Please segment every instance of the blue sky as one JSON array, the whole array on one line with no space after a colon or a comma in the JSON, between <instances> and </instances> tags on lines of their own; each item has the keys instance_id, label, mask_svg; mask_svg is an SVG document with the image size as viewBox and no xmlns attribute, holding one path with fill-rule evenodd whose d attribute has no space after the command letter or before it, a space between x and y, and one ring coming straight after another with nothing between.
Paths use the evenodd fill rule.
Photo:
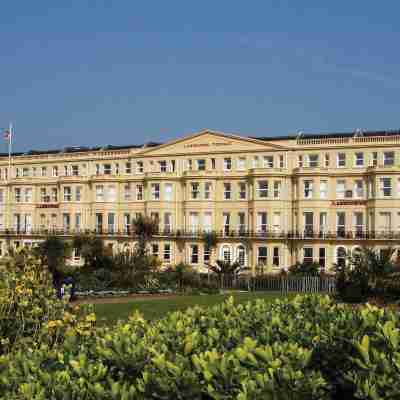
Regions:
<instances>
[{"instance_id":1,"label":"blue sky","mask_svg":"<svg viewBox=\"0 0 400 400\"><path fill-rule=\"evenodd\" d=\"M289 134L301 130L308 132L350 131L357 129L399 129L400 79L399 24L400 2L388 0L381 2L365 0L341 1L234 1L202 1L62 0L16 1L2 2L0 9L0 128L12 120L16 124L15 150L54 148L76 145L130 144L168 140L206 128L247 135L272 136ZM0 151L6 151L6 144L1 143Z\"/></svg>"}]
</instances>

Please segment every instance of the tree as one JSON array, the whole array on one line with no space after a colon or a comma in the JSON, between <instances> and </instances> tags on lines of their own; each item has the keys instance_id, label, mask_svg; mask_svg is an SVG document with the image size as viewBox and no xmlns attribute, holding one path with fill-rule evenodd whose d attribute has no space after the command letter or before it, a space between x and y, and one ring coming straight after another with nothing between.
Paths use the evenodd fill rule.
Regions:
<instances>
[{"instance_id":1,"label":"tree","mask_svg":"<svg viewBox=\"0 0 400 400\"><path fill-rule=\"evenodd\" d=\"M110 257L106 253L104 242L100 237L93 235L79 235L75 236L72 242L72 247L76 249L80 252L81 256L84 260L85 265L84 266L85 269L93 270L97 270L103 268L110 268Z\"/></svg>"},{"instance_id":2,"label":"tree","mask_svg":"<svg viewBox=\"0 0 400 400\"><path fill-rule=\"evenodd\" d=\"M211 262L212 258L212 253L213 249L217 247L218 241L218 236L216 232L214 231L205 231L203 234L202 239L204 244L204 248L208 250L209 252L209 262ZM209 267L211 265L209 264L206 266ZM208 271L208 273L210 269L208 267Z\"/></svg>"},{"instance_id":3,"label":"tree","mask_svg":"<svg viewBox=\"0 0 400 400\"><path fill-rule=\"evenodd\" d=\"M59 291L62 284L62 280L65 276L66 262L67 257L69 257L71 253L71 248L67 242L58 237L54 235L50 235L42 242L35 248L35 252L40 259L43 264L47 265L49 270L52 274L54 287Z\"/></svg>"},{"instance_id":4,"label":"tree","mask_svg":"<svg viewBox=\"0 0 400 400\"><path fill-rule=\"evenodd\" d=\"M113 267L111 274L113 286L122 287L137 287L145 282L146 278L153 276L160 266L160 261L154 256L146 254L144 255L138 253L140 252L136 249L132 252L120 252L114 255L111 259L111 263Z\"/></svg>"},{"instance_id":5,"label":"tree","mask_svg":"<svg viewBox=\"0 0 400 400\"><path fill-rule=\"evenodd\" d=\"M132 228L134 236L137 237L138 241L137 245L138 251L139 256L144 256L146 253L147 245L148 243L158 231L158 222L150 217L139 214L132 222Z\"/></svg>"},{"instance_id":6,"label":"tree","mask_svg":"<svg viewBox=\"0 0 400 400\"><path fill-rule=\"evenodd\" d=\"M217 260L215 265L211 265L210 264L209 269L220 276L221 284L221 288L225 287L224 282L224 278L227 276L232 276L234 280L235 281L237 274L239 274L243 269L244 271L244 267L240 265L237 261L233 262L222 260Z\"/></svg>"},{"instance_id":7,"label":"tree","mask_svg":"<svg viewBox=\"0 0 400 400\"><path fill-rule=\"evenodd\" d=\"M379 281L387 276L394 271L394 265L392 258L394 250L392 248L382 249L379 253L371 248L363 248L354 252L347 257L347 262L342 265L336 265L336 286L339 296L350 301L360 301L372 294L376 294L379 286Z\"/></svg>"}]
</instances>

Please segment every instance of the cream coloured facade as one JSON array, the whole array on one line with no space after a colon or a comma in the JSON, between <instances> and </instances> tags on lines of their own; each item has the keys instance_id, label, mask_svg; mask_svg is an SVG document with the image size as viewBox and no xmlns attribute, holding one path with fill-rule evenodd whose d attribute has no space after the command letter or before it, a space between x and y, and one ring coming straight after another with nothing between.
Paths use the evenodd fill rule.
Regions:
<instances>
[{"instance_id":1,"label":"cream coloured facade","mask_svg":"<svg viewBox=\"0 0 400 400\"><path fill-rule=\"evenodd\" d=\"M345 134L305 135L265 138L253 138L206 130L163 144L137 146L94 148L70 148L63 151L31 152L13 155L11 171L5 154L0 157L0 248L3 255L9 246L27 245L42 240L51 230L68 239L77 232L88 231L101 235L114 251L129 249L136 244L129 225L139 212L159 220L159 233L149 245L150 250L166 265L184 261L199 268L216 259L238 260L252 269L264 264L276 272L298 261L315 261L328 271L334 263L343 262L346 253L362 246L371 246L381 249L391 246L400 249L400 131L360 132ZM202 236L203 231L215 231L218 235L218 245L210 254L204 247Z\"/></svg>"}]
</instances>

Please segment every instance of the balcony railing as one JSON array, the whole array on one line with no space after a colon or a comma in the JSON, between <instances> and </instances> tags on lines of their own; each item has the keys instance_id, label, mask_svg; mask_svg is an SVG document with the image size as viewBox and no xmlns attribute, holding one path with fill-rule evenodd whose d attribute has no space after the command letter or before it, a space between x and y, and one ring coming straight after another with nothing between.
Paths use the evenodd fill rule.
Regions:
<instances>
[{"instance_id":1,"label":"balcony railing","mask_svg":"<svg viewBox=\"0 0 400 400\"><path fill-rule=\"evenodd\" d=\"M292 240L391 240L396 240L400 241L400 231L381 231L345 230L339 229L336 231L314 231L310 229L303 231L277 231L267 230L263 231L243 230L231 230L224 229L217 231L213 231L219 239L242 239L246 238L267 240L271 239ZM109 237L136 237L132 229L118 230L97 229L93 230L59 229L22 229L0 229L0 236L44 236L48 235L71 236L82 234L88 234ZM168 229L155 232L154 237L189 240L202 238L207 231L201 230L174 230Z\"/></svg>"}]
</instances>

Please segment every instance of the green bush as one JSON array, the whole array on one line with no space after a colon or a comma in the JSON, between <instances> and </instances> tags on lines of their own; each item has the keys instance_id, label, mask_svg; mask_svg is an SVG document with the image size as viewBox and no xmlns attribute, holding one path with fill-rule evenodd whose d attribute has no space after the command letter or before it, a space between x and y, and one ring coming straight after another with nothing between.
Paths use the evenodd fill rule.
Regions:
<instances>
[{"instance_id":1,"label":"green bush","mask_svg":"<svg viewBox=\"0 0 400 400\"><path fill-rule=\"evenodd\" d=\"M12 353L0 358L0 392L5 398L20 399L244 399L398 399L400 395L398 380L400 356L399 333L400 323L398 314L371 306L358 309L336 303L327 296L298 296L292 300L277 300L272 303L260 300L242 305L235 305L232 299L220 305L207 309L196 307L183 312L171 313L161 320L149 323L138 314L112 328L98 328L88 340L76 340L75 335L69 335L55 347L43 345L30 351L16 349Z\"/></svg>"},{"instance_id":2,"label":"green bush","mask_svg":"<svg viewBox=\"0 0 400 400\"><path fill-rule=\"evenodd\" d=\"M291 266L290 266L288 271L290 276L319 276L320 274L320 265L317 263L297 263Z\"/></svg>"},{"instance_id":3,"label":"green bush","mask_svg":"<svg viewBox=\"0 0 400 400\"><path fill-rule=\"evenodd\" d=\"M68 298L61 300L56 296L56 291L53 286L53 279L46 265L43 265L39 259L26 249L21 249L11 257L3 257L0 266L0 354L10 352L14 347L33 348L42 344L53 345L61 340L67 329L77 326L81 321L85 319L87 310L77 308L73 310Z\"/></svg>"},{"instance_id":4,"label":"green bush","mask_svg":"<svg viewBox=\"0 0 400 400\"><path fill-rule=\"evenodd\" d=\"M392 259L394 250L389 248L384 251L377 252L374 248L363 248L347 256L347 262L342 265L336 265L336 284L337 294L340 299L346 302L362 302L371 296L376 296L383 297L387 294L392 295L397 291L395 285L391 286L390 281L395 271L396 266Z\"/></svg>"}]
</instances>

